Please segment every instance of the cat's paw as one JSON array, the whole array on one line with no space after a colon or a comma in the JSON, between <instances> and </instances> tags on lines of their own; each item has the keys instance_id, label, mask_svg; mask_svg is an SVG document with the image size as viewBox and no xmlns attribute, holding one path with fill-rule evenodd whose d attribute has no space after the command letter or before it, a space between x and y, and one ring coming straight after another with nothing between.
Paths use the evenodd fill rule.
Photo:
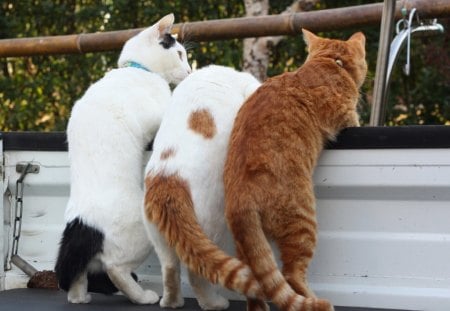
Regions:
<instances>
[{"instance_id":1,"label":"cat's paw","mask_svg":"<svg viewBox=\"0 0 450 311\"><path fill-rule=\"evenodd\" d=\"M78 295L74 295L70 293L69 293L67 297L69 303L78 304L85 304L90 303L90 302L92 298L90 294Z\"/></svg>"},{"instance_id":2,"label":"cat's paw","mask_svg":"<svg viewBox=\"0 0 450 311\"><path fill-rule=\"evenodd\" d=\"M158 302L159 300L159 295L155 292L151 290L144 290L143 295L133 303L142 304L154 304Z\"/></svg>"},{"instance_id":3,"label":"cat's paw","mask_svg":"<svg viewBox=\"0 0 450 311\"><path fill-rule=\"evenodd\" d=\"M303 300L302 309L318 311L333 311L335 310L332 304L328 301L324 299L311 298L307 298Z\"/></svg>"},{"instance_id":4,"label":"cat's paw","mask_svg":"<svg viewBox=\"0 0 450 311\"><path fill-rule=\"evenodd\" d=\"M224 310L228 308L229 306L229 301L225 298L220 295L217 294L213 296L215 297L208 297L208 299L197 299L198 301L199 306L204 310Z\"/></svg>"},{"instance_id":5,"label":"cat's paw","mask_svg":"<svg viewBox=\"0 0 450 311\"><path fill-rule=\"evenodd\" d=\"M179 308L184 306L184 298L183 298L180 293L176 299L172 299L174 298L169 296L171 295L163 295L163 296L160 301L160 307L165 308Z\"/></svg>"}]
</instances>

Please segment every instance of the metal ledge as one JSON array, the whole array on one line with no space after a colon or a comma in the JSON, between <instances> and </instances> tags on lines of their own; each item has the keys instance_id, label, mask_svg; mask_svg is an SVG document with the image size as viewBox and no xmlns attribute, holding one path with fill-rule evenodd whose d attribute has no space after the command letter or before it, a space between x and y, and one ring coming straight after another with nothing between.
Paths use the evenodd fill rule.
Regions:
<instances>
[{"instance_id":1,"label":"metal ledge","mask_svg":"<svg viewBox=\"0 0 450 311\"><path fill-rule=\"evenodd\" d=\"M326 149L408 149L427 148L431 149L444 148L450 148L450 126L438 125L421 125L418 126L378 127L368 127L350 128L344 129L338 137L336 142L331 142L327 144ZM0 140L2 140L4 151L67 151L67 144L65 132L0 132ZM150 143L148 150L151 150Z\"/></svg>"}]
</instances>

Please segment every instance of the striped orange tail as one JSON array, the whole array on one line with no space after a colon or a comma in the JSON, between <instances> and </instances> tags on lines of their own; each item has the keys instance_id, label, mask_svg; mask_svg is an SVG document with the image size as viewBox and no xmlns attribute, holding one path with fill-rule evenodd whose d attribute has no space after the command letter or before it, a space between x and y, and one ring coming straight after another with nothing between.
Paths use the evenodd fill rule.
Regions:
<instances>
[{"instance_id":1,"label":"striped orange tail","mask_svg":"<svg viewBox=\"0 0 450 311\"><path fill-rule=\"evenodd\" d=\"M198 223L195 213L189 187L186 181L175 175L169 176L163 176L159 175L153 176L149 174L146 178L145 209L145 214L148 220L156 224L159 230L164 236L169 246L174 248L181 261L185 263L189 269L204 277L213 283L218 284L252 298L263 298L263 293L249 267L237 259L228 255L223 251L207 237Z\"/></svg>"},{"instance_id":2,"label":"striped orange tail","mask_svg":"<svg viewBox=\"0 0 450 311\"><path fill-rule=\"evenodd\" d=\"M263 289L266 298L272 301L280 310L293 311L334 311L333 307L328 301L315 298L305 297L294 291L278 268L270 245L264 233L259 213L255 210L249 209L244 213L240 210L227 207L227 219L234 236L238 252L243 259L250 266L255 277Z\"/></svg>"}]
</instances>

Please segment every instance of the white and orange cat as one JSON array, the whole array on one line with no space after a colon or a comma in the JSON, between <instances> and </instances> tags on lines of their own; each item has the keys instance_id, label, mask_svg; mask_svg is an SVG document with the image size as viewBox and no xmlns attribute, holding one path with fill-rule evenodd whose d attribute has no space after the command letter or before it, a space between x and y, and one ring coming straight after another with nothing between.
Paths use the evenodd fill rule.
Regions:
<instances>
[{"instance_id":1,"label":"white and orange cat","mask_svg":"<svg viewBox=\"0 0 450 311\"><path fill-rule=\"evenodd\" d=\"M62 237L55 269L60 288L68 291L68 301L72 303L87 303L92 299L87 291L98 291L109 293L120 290L134 303L142 304L155 303L160 297L151 290L143 290L130 274L146 259L152 249L142 222L141 207L143 196L143 181L144 151L153 138L160 124L164 110L171 97L170 83L177 84L187 76L191 70L187 60L185 48L169 34L175 18L169 14L150 27L128 40L122 49L118 62L119 68L109 71L103 78L92 85L74 105L68 125L67 132L71 188L65 215L66 226Z\"/></svg>"},{"instance_id":2,"label":"white and orange cat","mask_svg":"<svg viewBox=\"0 0 450 311\"><path fill-rule=\"evenodd\" d=\"M359 125L356 108L359 97L359 91L367 72L365 57L365 36L361 33L356 33L346 41L318 37L306 30L302 30L308 46L308 56L304 64L296 71L285 73L267 80L246 101L240 109L235 120L228 147L220 150L227 155L212 152L208 138L214 136L223 116L218 114L198 113L194 123L199 130L198 140L186 140L190 152L179 159L177 146L163 145L166 149L159 149L154 157L158 164L149 163L147 169L144 211L146 219L154 225L165 238L164 243L173 248L184 263L193 271L213 282L218 283L248 296L248 310L268 310L265 300L271 300L280 310L295 311L330 311L335 308L326 300L316 298L307 283L306 275L308 266L314 254L317 238L317 226L312 175L319 156L327 140L334 139L344 127ZM211 240L215 233L210 231L205 235L201 229L208 226L202 222L200 209L205 207L203 197L211 196L211 189L223 184L217 182L217 171L207 167L189 170L190 161L196 161L200 156L205 166L219 158L223 160L226 156L224 176L225 212L228 225L233 234L239 260L227 255ZM273 240L278 248L283 266L281 272L277 266L268 238ZM218 218L222 217L222 209L207 212ZM208 97L200 97L198 101L208 103ZM172 160L178 164L174 170L170 164ZM214 156L203 158L205 154Z\"/></svg>"},{"instance_id":3,"label":"white and orange cat","mask_svg":"<svg viewBox=\"0 0 450 311\"><path fill-rule=\"evenodd\" d=\"M245 100L260 84L253 76L225 67L212 65L196 71L190 75L174 90L171 102L167 109L153 145L153 152L146 168L146 177L147 215L161 208L176 208L171 206L173 196L175 196L170 180L174 175L185 181L190 195L187 202L190 206L190 217L196 217L203 230L214 243L224 247L227 230L224 214L223 169L229 137L237 111ZM184 305L180 290L180 279L179 260L174 250L166 244L165 238L159 234L158 226L148 223L148 232L160 260L163 274L164 292L160 305L164 307L179 307ZM220 310L228 307L228 301L217 293L209 282L193 273L189 273L189 279L200 306L206 310ZM176 233L178 228L193 221L182 217L160 220L171 227L170 231ZM179 239L195 239L195 237L185 236Z\"/></svg>"}]
</instances>

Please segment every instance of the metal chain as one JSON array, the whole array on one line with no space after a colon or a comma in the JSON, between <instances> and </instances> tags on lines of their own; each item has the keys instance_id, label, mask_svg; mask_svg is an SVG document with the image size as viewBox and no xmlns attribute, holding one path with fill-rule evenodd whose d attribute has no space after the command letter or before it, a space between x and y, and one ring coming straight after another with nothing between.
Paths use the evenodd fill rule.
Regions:
<instances>
[{"instance_id":1,"label":"metal chain","mask_svg":"<svg viewBox=\"0 0 450 311\"><path fill-rule=\"evenodd\" d=\"M15 217L14 222L12 252L12 256L17 255L18 251L20 235L21 234L21 230L23 211L23 196L24 184L23 182L31 166L31 163L27 163L27 165L23 169L19 178L16 182L15 205Z\"/></svg>"}]
</instances>

